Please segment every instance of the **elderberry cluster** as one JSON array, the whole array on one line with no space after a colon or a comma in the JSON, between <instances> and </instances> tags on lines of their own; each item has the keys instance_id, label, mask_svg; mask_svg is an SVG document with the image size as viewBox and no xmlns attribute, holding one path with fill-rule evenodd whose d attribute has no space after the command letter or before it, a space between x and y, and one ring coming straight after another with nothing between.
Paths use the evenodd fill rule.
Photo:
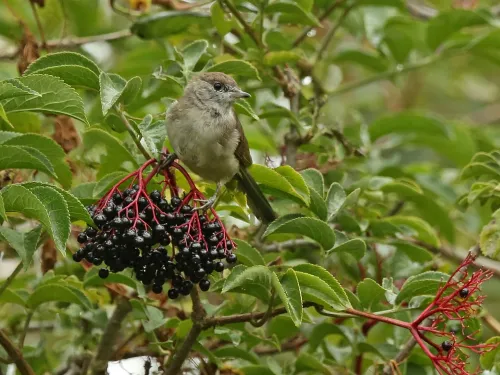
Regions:
<instances>
[{"instance_id":1,"label":"elderberry cluster","mask_svg":"<svg viewBox=\"0 0 500 375\"><path fill-rule=\"evenodd\" d=\"M110 272L121 272L128 268L132 269L137 279L146 285L152 285L153 293L162 293L164 284L168 282L172 285L168 292L169 298L174 299L180 295L188 295L196 283L202 291L206 291L211 287L207 276L215 271L222 272L225 266L222 260L234 264L238 258L232 252L235 244L229 239L223 226L218 218L199 213L183 199L173 196L168 202L157 189L147 195L146 189L136 184L122 191L115 187L98 204L87 208L93 219L96 228L90 226L78 235L77 239L81 246L72 258L77 262L85 260L97 266L106 265L97 272L101 278L107 278Z\"/></svg>"}]
</instances>

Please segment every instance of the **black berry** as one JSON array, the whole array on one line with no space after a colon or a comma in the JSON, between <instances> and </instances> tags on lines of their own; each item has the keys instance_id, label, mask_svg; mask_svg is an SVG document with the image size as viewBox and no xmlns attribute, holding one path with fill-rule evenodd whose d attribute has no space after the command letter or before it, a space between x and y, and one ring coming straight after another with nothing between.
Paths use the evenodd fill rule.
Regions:
<instances>
[{"instance_id":1,"label":"black berry","mask_svg":"<svg viewBox=\"0 0 500 375\"><path fill-rule=\"evenodd\" d=\"M235 263L237 260L237 258L235 254L230 254L226 257L226 261L229 263Z\"/></svg>"},{"instance_id":2,"label":"black berry","mask_svg":"<svg viewBox=\"0 0 500 375\"><path fill-rule=\"evenodd\" d=\"M173 288L169 290L167 294L169 298L170 299L174 299L178 298L179 294L179 293L178 289L174 288Z\"/></svg>"},{"instance_id":3,"label":"black berry","mask_svg":"<svg viewBox=\"0 0 500 375\"><path fill-rule=\"evenodd\" d=\"M215 270L215 271L220 272L222 272L224 269L224 264L221 262L216 262L214 266Z\"/></svg>"},{"instance_id":4,"label":"black berry","mask_svg":"<svg viewBox=\"0 0 500 375\"><path fill-rule=\"evenodd\" d=\"M152 288L152 290L155 294L159 294L163 292L163 288L162 285L156 284L154 284Z\"/></svg>"},{"instance_id":5,"label":"black berry","mask_svg":"<svg viewBox=\"0 0 500 375\"><path fill-rule=\"evenodd\" d=\"M451 350L453 347L453 342L447 340L447 341L442 342L441 346L443 350L447 352Z\"/></svg>"},{"instance_id":6,"label":"black berry","mask_svg":"<svg viewBox=\"0 0 500 375\"><path fill-rule=\"evenodd\" d=\"M82 244L86 242L87 242L88 239L86 234L82 232L78 235L77 240L80 244Z\"/></svg>"},{"instance_id":7,"label":"black berry","mask_svg":"<svg viewBox=\"0 0 500 375\"><path fill-rule=\"evenodd\" d=\"M109 270L105 268L101 268L98 273L100 278L104 279L108 277L109 275Z\"/></svg>"},{"instance_id":8,"label":"black berry","mask_svg":"<svg viewBox=\"0 0 500 375\"><path fill-rule=\"evenodd\" d=\"M204 279L199 282L199 286L202 291L208 291L210 287L210 281L206 279Z\"/></svg>"},{"instance_id":9,"label":"black berry","mask_svg":"<svg viewBox=\"0 0 500 375\"><path fill-rule=\"evenodd\" d=\"M465 288L461 289L459 293L460 297L465 298L469 295L469 290L468 288Z\"/></svg>"}]
</instances>

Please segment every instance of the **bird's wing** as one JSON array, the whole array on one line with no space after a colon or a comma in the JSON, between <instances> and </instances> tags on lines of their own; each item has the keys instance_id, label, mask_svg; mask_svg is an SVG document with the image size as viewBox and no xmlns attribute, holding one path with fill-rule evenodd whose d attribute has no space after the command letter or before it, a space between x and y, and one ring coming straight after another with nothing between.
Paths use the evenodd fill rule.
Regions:
<instances>
[{"instance_id":1,"label":"bird's wing","mask_svg":"<svg viewBox=\"0 0 500 375\"><path fill-rule=\"evenodd\" d=\"M241 166L245 167L249 167L253 163L249 148L248 142L244 133L243 128L239 119L235 112L234 114L236 121L236 128L240 136L238 145L235 151L235 155L239 162Z\"/></svg>"}]
</instances>

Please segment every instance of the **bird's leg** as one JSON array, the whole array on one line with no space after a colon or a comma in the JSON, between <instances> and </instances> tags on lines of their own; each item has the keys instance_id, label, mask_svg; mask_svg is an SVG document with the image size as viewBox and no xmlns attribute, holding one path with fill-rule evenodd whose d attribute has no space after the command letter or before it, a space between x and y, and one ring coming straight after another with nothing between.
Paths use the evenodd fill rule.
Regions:
<instances>
[{"instance_id":1,"label":"bird's leg","mask_svg":"<svg viewBox=\"0 0 500 375\"><path fill-rule=\"evenodd\" d=\"M201 206L194 209L196 210L203 211L205 211L213 207L219 197L220 192L223 186L223 182L217 182L216 187L215 193L207 200L196 200L205 203Z\"/></svg>"},{"instance_id":2,"label":"bird's leg","mask_svg":"<svg viewBox=\"0 0 500 375\"><path fill-rule=\"evenodd\" d=\"M160 170L162 170L168 168L172 163L176 158L177 160L177 155L173 152L169 154L160 162Z\"/></svg>"}]
</instances>

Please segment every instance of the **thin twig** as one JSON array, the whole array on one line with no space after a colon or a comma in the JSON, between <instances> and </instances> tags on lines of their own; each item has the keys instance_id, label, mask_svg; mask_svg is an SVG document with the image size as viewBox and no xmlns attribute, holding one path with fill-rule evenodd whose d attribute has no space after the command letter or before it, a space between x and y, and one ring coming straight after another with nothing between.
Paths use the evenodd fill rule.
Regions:
<instances>
[{"instance_id":1,"label":"thin twig","mask_svg":"<svg viewBox=\"0 0 500 375\"><path fill-rule=\"evenodd\" d=\"M120 117L123 122L133 141L136 145L139 150L146 159L147 160L153 159L152 158L152 157L144 147L141 143L135 131L130 123L126 117L122 109L121 108L117 108L117 112L119 113Z\"/></svg>"},{"instance_id":2,"label":"thin twig","mask_svg":"<svg viewBox=\"0 0 500 375\"><path fill-rule=\"evenodd\" d=\"M23 265L21 261L11 274L5 281L4 283L0 285L0 295L4 292L23 268Z\"/></svg>"},{"instance_id":3,"label":"thin twig","mask_svg":"<svg viewBox=\"0 0 500 375\"><path fill-rule=\"evenodd\" d=\"M90 43L97 42L108 41L112 41L129 37L133 35L129 29L125 29L105 34L83 37L71 37L62 39L52 40L47 41L47 47L53 49L74 47Z\"/></svg>"},{"instance_id":4,"label":"thin twig","mask_svg":"<svg viewBox=\"0 0 500 375\"><path fill-rule=\"evenodd\" d=\"M91 373L94 375L99 375L104 374L108 361L110 360L113 353L113 348L120 333L120 330L122 323L130 312L132 311L132 307L128 299L124 298L120 298L110 319L107 324L104 332L99 343L99 345L91 367Z\"/></svg>"},{"instance_id":5,"label":"thin twig","mask_svg":"<svg viewBox=\"0 0 500 375\"><path fill-rule=\"evenodd\" d=\"M13 361L15 363L17 368L22 375L35 375L34 371L24 358L22 353L20 349L15 346L15 345L8 337L2 329L0 329L0 344L5 350L8 355Z\"/></svg>"},{"instance_id":6,"label":"thin twig","mask_svg":"<svg viewBox=\"0 0 500 375\"><path fill-rule=\"evenodd\" d=\"M495 332L496 335L500 335L500 321L499 321L489 313L485 313L481 318L488 327Z\"/></svg>"},{"instance_id":7,"label":"thin twig","mask_svg":"<svg viewBox=\"0 0 500 375\"><path fill-rule=\"evenodd\" d=\"M259 313L251 313L237 314L228 316L214 317L206 319L203 328L206 329L214 327L219 326L236 323L249 322L253 320L258 320L262 318L267 315L271 318L279 315L287 313L286 308L282 307L274 310L270 313L268 311ZM316 306L318 304L311 302L304 302L303 305L304 308Z\"/></svg>"},{"instance_id":8,"label":"thin twig","mask_svg":"<svg viewBox=\"0 0 500 375\"><path fill-rule=\"evenodd\" d=\"M245 31L252 39L257 45L257 46L262 48L263 47L262 42L257 35L254 30L245 20L241 14L231 2L230 0L222 0L222 1L227 7L231 12L238 20L243 27Z\"/></svg>"},{"instance_id":9,"label":"thin twig","mask_svg":"<svg viewBox=\"0 0 500 375\"><path fill-rule=\"evenodd\" d=\"M408 358L411 353L413 349L417 344L417 341L412 336L405 344L402 349L398 353L393 360L389 361L384 367L383 371L383 375L393 375L393 365L396 364L396 365L402 362ZM476 245L469 252L476 260L480 253L480 249L478 245ZM429 319L425 319L420 326L423 327L430 326L433 322ZM462 269L455 274L455 279L460 279L465 271L467 269ZM460 262L463 261L463 257Z\"/></svg>"},{"instance_id":10,"label":"thin twig","mask_svg":"<svg viewBox=\"0 0 500 375\"><path fill-rule=\"evenodd\" d=\"M316 61L320 61L324 52L327 48L333 37L342 24L345 19L350 12L356 4L355 2L351 5L346 7L334 25L330 29L324 38L317 53Z\"/></svg>"},{"instance_id":11,"label":"thin twig","mask_svg":"<svg viewBox=\"0 0 500 375\"><path fill-rule=\"evenodd\" d=\"M30 310L27 315L24 326L23 330L19 339L19 348L21 349L23 348L26 335L29 328L29 325L34 314L34 310Z\"/></svg>"},{"instance_id":12,"label":"thin twig","mask_svg":"<svg viewBox=\"0 0 500 375\"><path fill-rule=\"evenodd\" d=\"M182 366L189 354L198 337L205 328L205 321L206 313L202 305L197 288L196 287L191 290L191 297L193 308L191 319L194 323L182 344L171 356L167 364L167 367L165 371L165 375L178 375Z\"/></svg>"},{"instance_id":13,"label":"thin twig","mask_svg":"<svg viewBox=\"0 0 500 375\"><path fill-rule=\"evenodd\" d=\"M286 250L290 250L292 251L299 248L315 249L319 249L319 245L316 243L309 240L301 239L295 239L291 240L286 241L273 243L261 246L261 250L264 252L278 252Z\"/></svg>"},{"instance_id":14,"label":"thin twig","mask_svg":"<svg viewBox=\"0 0 500 375\"><path fill-rule=\"evenodd\" d=\"M336 8L344 2L347 0L337 0L330 5L319 18L318 18L320 22L324 21ZM293 43L293 47L296 47L304 41L310 31L311 31L317 26L311 26L307 28L297 37L297 38Z\"/></svg>"},{"instance_id":15,"label":"thin twig","mask_svg":"<svg viewBox=\"0 0 500 375\"><path fill-rule=\"evenodd\" d=\"M33 1L29 1L34 17L36 21L37 27L39 31L41 40L41 44L42 48L47 49L47 44L44 31L41 22L37 9Z\"/></svg>"}]
</instances>

